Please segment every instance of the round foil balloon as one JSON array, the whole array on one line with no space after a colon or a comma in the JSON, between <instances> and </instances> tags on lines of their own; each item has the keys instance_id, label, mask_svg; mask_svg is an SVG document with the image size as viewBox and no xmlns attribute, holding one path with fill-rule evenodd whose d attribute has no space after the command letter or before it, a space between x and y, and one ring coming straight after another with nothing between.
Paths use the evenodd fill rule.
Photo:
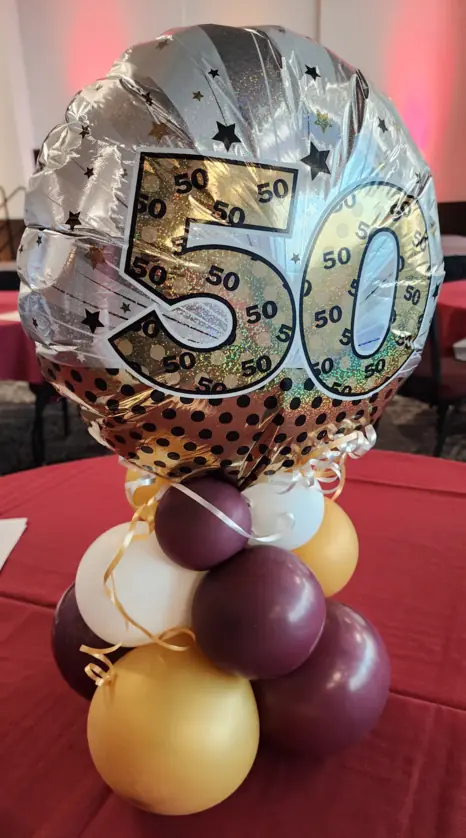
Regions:
<instances>
[{"instance_id":1,"label":"round foil balloon","mask_svg":"<svg viewBox=\"0 0 466 838\"><path fill-rule=\"evenodd\" d=\"M310 39L274 26L245 29L206 25L182 29L128 50L101 80L80 91L67 110L66 121L48 134L28 191L25 232L19 254L22 320L37 346L44 374L63 393L78 402L94 436L134 464L172 480L218 468L244 486L261 474L302 465L335 428L345 432L379 416L404 378L416 365L425 341L443 273L436 201L431 175L390 101L374 89L361 73Z\"/></svg>"}]
</instances>

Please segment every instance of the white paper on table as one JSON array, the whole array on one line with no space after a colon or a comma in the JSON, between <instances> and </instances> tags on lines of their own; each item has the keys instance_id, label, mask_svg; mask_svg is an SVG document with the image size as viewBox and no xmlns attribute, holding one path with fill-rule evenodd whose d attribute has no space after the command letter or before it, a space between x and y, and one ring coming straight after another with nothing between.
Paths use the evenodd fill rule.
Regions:
<instances>
[{"instance_id":1,"label":"white paper on table","mask_svg":"<svg viewBox=\"0 0 466 838\"><path fill-rule=\"evenodd\" d=\"M27 525L27 518L16 518L14 519L0 519L0 571L5 563L11 552L21 537L25 530Z\"/></svg>"},{"instance_id":2,"label":"white paper on table","mask_svg":"<svg viewBox=\"0 0 466 838\"><path fill-rule=\"evenodd\" d=\"M20 322L20 316L18 311L16 310L12 310L12 311L0 313L0 320L7 321L16 322Z\"/></svg>"},{"instance_id":3,"label":"white paper on table","mask_svg":"<svg viewBox=\"0 0 466 838\"><path fill-rule=\"evenodd\" d=\"M466 338L456 342L453 346L453 350L454 356L457 360L462 361L466 361Z\"/></svg>"}]
</instances>

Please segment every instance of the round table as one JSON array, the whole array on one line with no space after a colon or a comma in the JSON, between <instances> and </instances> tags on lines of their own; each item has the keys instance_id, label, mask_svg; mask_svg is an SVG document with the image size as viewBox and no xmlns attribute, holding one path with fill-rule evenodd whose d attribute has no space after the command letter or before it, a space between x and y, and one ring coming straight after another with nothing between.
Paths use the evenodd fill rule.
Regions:
<instances>
[{"instance_id":1,"label":"round table","mask_svg":"<svg viewBox=\"0 0 466 838\"><path fill-rule=\"evenodd\" d=\"M358 746L323 763L291 759L262 749L250 775L237 793L209 812L182 818L156 817L132 808L107 790L92 766L86 743L86 703L63 684L51 658L50 637L53 609L63 590L72 582L83 550L104 530L131 517L124 493L124 471L111 456L14 474L0 481L0 516L28 518L28 527L0 573L0 764L3 768L0 790L0 835L5 838L136 838L278 838L362 838L463 838L466 819L466 464L387 452L372 452L359 461L350 461L348 479L340 501L355 523L360 538L361 556L356 575L339 597L373 620L386 642L392 662L392 692L380 722L370 736Z\"/></svg>"},{"instance_id":2,"label":"round table","mask_svg":"<svg viewBox=\"0 0 466 838\"><path fill-rule=\"evenodd\" d=\"M453 344L462 339L466 338L466 280L460 280L458 281L450 282L443 285L439 295L438 304L438 314L440 343L443 354L452 354L452 350Z\"/></svg>"}]
</instances>

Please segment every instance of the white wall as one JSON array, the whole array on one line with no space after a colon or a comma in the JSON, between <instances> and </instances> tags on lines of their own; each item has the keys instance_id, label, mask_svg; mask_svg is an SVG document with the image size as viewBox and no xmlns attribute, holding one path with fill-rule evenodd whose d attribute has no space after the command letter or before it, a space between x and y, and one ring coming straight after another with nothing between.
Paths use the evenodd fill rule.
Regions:
<instances>
[{"instance_id":1,"label":"white wall","mask_svg":"<svg viewBox=\"0 0 466 838\"><path fill-rule=\"evenodd\" d=\"M464 44L466 29L466 0L322 0L321 41L365 72L369 78L392 98L433 171L439 201L466 200L466 155L465 151L466 123L466 50Z\"/></svg>"},{"instance_id":2,"label":"white wall","mask_svg":"<svg viewBox=\"0 0 466 838\"><path fill-rule=\"evenodd\" d=\"M107 72L116 57L131 44L152 39L167 29L201 23L216 23L230 25L278 24L315 37L316 10L317 0L117 0L80 0L76 3L65 0L17 0L31 100L35 147L39 147L44 137L53 125L61 120L65 109L72 96L81 88Z\"/></svg>"},{"instance_id":3,"label":"white wall","mask_svg":"<svg viewBox=\"0 0 466 838\"><path fill-rule=\"evenodd\" d=\"M25 184L33 169L33 136L22 50L15 0L0 0L0 80L3 80L0 99L0 184L8 197L20 185ZM23 213L23 195L19 194L8 205L9 216L20 218ZM0 211L0 224L5 216L3 207ZM0 192L0 204L3 204L3 196Z\"/></svg>"}]
</instances>

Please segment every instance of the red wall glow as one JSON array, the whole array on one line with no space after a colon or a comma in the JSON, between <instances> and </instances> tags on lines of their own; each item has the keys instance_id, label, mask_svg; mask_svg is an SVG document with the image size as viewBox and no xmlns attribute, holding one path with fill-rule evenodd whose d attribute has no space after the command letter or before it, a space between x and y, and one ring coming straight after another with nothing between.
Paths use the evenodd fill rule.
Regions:
<instances>
[{"instance_id":1,"label":"red wall glow","mask_svg":"<svg viewBox=\"0 0 466 838\"><path fill-rule=\"evenodd\" d=\"M438 0L408 0L401 0L393 6L392 28L388 39L385 60L386 92L394 101L412 135L437 178L437 185L441 187L441 166L446 123L453 105L455 89L456 52L457 48L455 30L458 23L452 13L451 3Z\"/></svg>"},{"instance_id":2,"label":"red wall glow","mask_svg":"<svg viewBox=\"0 0 466 838\"><path fill-rule=\"evenodd\" d=\"M115 60L128 46L128 25L119 3L114 0L94 0L91 15L88 3L76 3L68 13L71 19L67 29L66 61L67 83L70 91L75 92L106 74Z\"/></svg>"}]
</instances>

